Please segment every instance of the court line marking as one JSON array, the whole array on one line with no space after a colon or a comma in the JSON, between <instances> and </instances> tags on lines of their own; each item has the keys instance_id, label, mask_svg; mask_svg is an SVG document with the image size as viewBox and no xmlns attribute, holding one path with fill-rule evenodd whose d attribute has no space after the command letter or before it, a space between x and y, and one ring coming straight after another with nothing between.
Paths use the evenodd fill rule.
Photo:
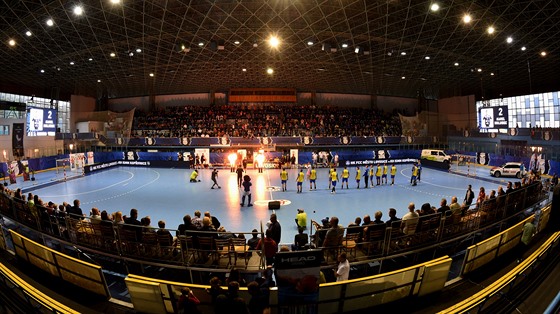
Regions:
<instances>
[{"instance_id":1,"label":"court line marking","mask_svg":"<svg viewBox=\"0 0 560 314\"><path fill-rule=\"evenodd\" d=\"M83 202L82 204L93 204L91 203L106 201L112 199L118 198L123 196L134 192L146 186L150 185L156 181L158 181L161 175L160 175L159 171L158 171L151 169L149 170L157 174L156 178L136 188L120 194L114 195L110 197L87 202Z\"/></svg>"},{"instance_id":2,"label":"court line marking","mask_svg":"<svg viewBox=\"0 0 560 314\"><path fill-rule=\"evenodd\" d=\"M433 183L430 183L430 181L421 180L420 182L430 185L434 186L449 189L462 191L467 189L465 188L459 188L447 186L444 186ZM402 175L410 180L411 176L407 176L402 172L406 170L404 169L413 169L406 167L408 168L403 168L401 171L401 175ZM447 173L448 175L459 176L457 177L462 177L462 176L452 173ZM471 178L466 178L469 179L473 179Z\"/></svg>"},{"instance_id":3,"label":"court line marking","mask_svg":"<svg viewBox=\"0 0 560 314\"><path fill-rule=\"evenodd\" d=\"M43 198L48 197L57 197L70 196L85 195L90 193L94 193L102 191L124 183L133 179L135 175L132 172L124 170L117 169L113 169L113 170L123 172L130 174L130 178L122 180L108 186L98 189L94 190L90 190L86 192L79 193L65 194L59 195L42 195ZM93 174L96 175L98 174Z\"/></svg>"}]
</instances>

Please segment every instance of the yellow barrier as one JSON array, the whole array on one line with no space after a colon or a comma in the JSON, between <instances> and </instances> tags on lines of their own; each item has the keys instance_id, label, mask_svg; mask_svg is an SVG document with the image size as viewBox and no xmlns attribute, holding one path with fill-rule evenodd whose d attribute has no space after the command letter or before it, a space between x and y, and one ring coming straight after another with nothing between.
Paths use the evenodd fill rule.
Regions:
<instances>
[{"instance_id":1,"label":"yellow barrier","mask_svg":"<svg viewBox=\"0 0 560 314\"><path fill-rule=\"evenodd\" d=\"M438 258L416 265L386 273L346 281L321 284L319 292L319 313L337 313L340 307L343 312L361 309L390 302L414 295L425 295L443 289L450 269L452 259L447 256ZM172 313L176 310L174 303L180 293L180 287L189 287L201 302L199 309L203 313L212 311L211 299L205 290L210 286L184 283L163 280L129 274L125 280L136 311L143 312L160 313L162 308L165 309L165 313ZM272 288L270 292L270 304L272 308L277 307L277 288ZM241 287L239 295L246 300L250 299L247 288Z\"/></svg>"},{"instance_id":2,"label":"yellow barrier","mask_svg":"<svg viewBox=\"0 0 560 314\"><path fill-rule=\"evenodd\" d=\"M110 295L102 270L100 266L85 262L70 256L63 254L31 240L11 230L10 231L16 254L16 255L54 276L59 277L68 282L97 294L109 297Z\"/></svg>"},{"instance_id":3,"label":"yellow barrier","mask_svg":"<svg viewBox=\"0 0 560 314\"><path fill-rule=\"evenodd\" d=\"M29 296L31 298L38 304L47 309L51 312L56 313L81 313L66 306L42 293L22 279L0 262L0 273L9 280L17 287L21 288L22 292Z\"/></svg>"},{"instance_id":4,"label":"yellow barrier","mask_svg":"<svg viewBox=\"0 0 560 314\"><path fill-rule=\"evenodd\" d=\"M546 252L551 246L555 242L560 238L560 232L556 232L540 247L526 259L505 275L471 297L460 302L440 312L441 314L456 313L463 313L468 312L483 303L490 297L497 293L504 287L510 284L514 280L516 279L517 275L521 274L531 266L543 252Z\"/></svg>"}]
</instances>

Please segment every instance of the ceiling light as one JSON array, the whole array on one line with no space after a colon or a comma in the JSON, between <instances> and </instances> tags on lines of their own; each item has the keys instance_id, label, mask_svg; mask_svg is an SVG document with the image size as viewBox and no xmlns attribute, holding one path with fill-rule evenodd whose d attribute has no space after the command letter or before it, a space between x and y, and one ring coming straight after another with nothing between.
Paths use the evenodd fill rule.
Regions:
<instances>
[{"instance_id":1,"label":"ceiling light","mask_svg":"<svg viewBox=\"0 0 560 314\"><path fill-rule=\"evenodd\" d=\"M72 60L70 63L70 65L74 65L75 64Z\"/></svg>"},{"instance_id":2,"label":"ceiling light","mask_svg":"<svg viewBox=\"0 0 560 314\"><path fill-rule=\"evenodd\" d=\"M460 63L456 62L455 61L454 66L459 66L459 64Z\"/></svg>"},{"instance_id":3,"label":"ceiling light","mask_svg":"<svg viewBox=\"0 0 560 314\"><path fill-rule=\"evenodd\" d=\"M40 72L43 73L46 71L43 69L41 69Z\"/></svg>"},{"instance_id":4,"label":"ceiling light","mask_svg":"<svg viewBox=\"0 0 560 314\"><path fill-rule=\"evenodd\" d=\"M439 9L440 8L438 3L434 3L430 6L430 10L434 12L438 11Z\"/></svg>"},{"instance_id":5,"label":"ceiling light","mask_svg":"<svg viewBox=\"0 0 560 314\"><path fill-rule=\"evenodd\" d=\"M478 72L482 72L482 69L480 68L477 69Z\"/></svg>"},{"instance_id":6,"label":"ceiling light","mask_svg":"<svg viewBox=\"0 0 560 314\"><path fill-rule=\"evenodd\" d=\"M270 75L274 73L274 70L272 68L268 68L267 71L268 74Z\"/></svg>"},{"instance_id":7,"label":"ceiling light","mask_svg":"<svg viewBox=\"0 0 560 314\"><path fill-rule=\"evenodd\" d=\"M96 81L99 83L102 81L99 79Z\"/></svg>"},{"instance_id":8,"label":"ceiling light","mask_svg":"<svg viewBox=\"0 0 560 314\"><path fill-rule=\"evenodd\" d=\"M403 56L407 55L407 53L403 51L404 52L399 53Z\"/></svg>"},{"instance_id":9,"label":"ceiling light","mask_svg":"<svg viewBox=\"0 0 560 314\"><path fill-rule=\"evenodd\" d=\"M93 61L93 58L90 57L88 60L89 61Z\"/></svg>"},{"instance_id":10,"label":"ceiling light","mask_svg":"<svg viewBox=\"0 0 560 314\"><path fill-rule=\"evenodd\" d=\"M234 41L235 46L236 45L239 45L241 43L239 42L241 41L238 40Z\"/></svg>"},{"instance_id":11,"label":"ceiling light","mask_svg":"<svg viewBox=\"0 0 560 314\"><path fill-rule=\"evenodd\" d=\"M268 40L268 43L271 48L278 48L280 44L280 39L275 35L271 35Z\"/></svg>"},{"instance_id":12,"label":"ceiling light","mask_svg":"<svg viewBox=\"0 0 560 314\"><path fill-rule=\"evenodd\" d=\"M137 48L136 51L137 53L141 53L143 51L139 48Z\"/></svg>"},{"instance_id":13,"label":"ceiling light","mask_svg":"<svg viewBox=\"0 0 560 314\"><path fill-rule=\"evenodd\" d=\"M80 6L75 6L73 10L73 13L78 16L82 15L83 13L83 8Z\"/></svg>"},{"instance_id":14,"label":"ceiling light","mask_svg":"<svg viewBox=\"0 0 560 314\"><path fill-rule=\"evenodd\" d=\"M493 34L495 32L495 28L493 26L489 26L487 29L487 33L489 34Z\"/></svg>"},{"instance_id":15,"label":"ceiling light","mask_svg":"<svg viewBox=\"0 0 560 314\"><path fill-rule=\"evenodd\" d=\"M490 75L493 76L495 75L494 72L491 72Z\"/></svg>"},{"instance_id":16,"label":"ceiling light","mask_svg":"<svg viewBox=\"0 0 560 314\"><path fill-rule=\"evenodd\" d=\"M510 36L511 37L507 37L506 42L508 43L512 43L513 42L513 38Z\"/></svg>"},{"instance_id":17,"label":"ceiling light","mask_svg":"<svg viewBox=\"0 0 560 314\"><path fill-rule=\"evenodd\" d=\"M28 32L27 30L25 34L27 34L25 35L29 37L32 36L32 32L28 30Z\"/></svg>"},{"instance_id":18,"label":"ceiling light","mask_svg":"<svg viewBox=\"0 0 560 314\"><path fill-rule=\"evenodd\" d=\"M149 75L150 77L154 77L154 73L150 73Z\"/></svg>"},{"instance_id":19,"label":"ceiling light","mask_svg":"<svg viewBox=\"0 0 560 314\"><path fill-rule=\"evenodd\" d=\"M404 76L401 77L402 81L403 80L407 78Z\"/></svg>"},{"instance_id":20,"label":"ceiling light","mask_svg":"<svg viewBox=\"0 0 560 314\"><path fill-rule=\"evenodd\" d=\"M357 46L355 49L355 53L357 54L360 53L361 48L359 47L361 46Z\"/></svg>"},{"instance_id":21,"label":"ceiling light","mask_svg":"<svg viewBox=\"0 0 560 314\"><path fill-rule=\"evenodd\" d=\"M311 46L315 43L312 41L308 41L307 44L309 46Z\"/></svg>"},{"instance_id":22,"label":"ceiling light","mask_svg":"<svg viewBox=\"0 0 560 314\"><path fill-rule=\"evenodd\" d=\"M425 56L425 60L430 60L430 56Z\"/></svg>"},{"instance_id":23,"label":"ceiling light","mask_svg":"<svg viewBox=\"0 0 560 314\"><path fill-rule=\"evenodd\" d=\"M112 2L110 3L116 4L120 3L120 0L109 0Z\"/></svg>"},{"instance_id":24,"label":"ceiling light","mask_svg":"<svg viewBox=\"0 0 560 314\"><path fill-rule=\"evenodd\" d=\"M198 45L199 46L201 47L205 45L204 44L203 42L199 42Z\"/></svg>"},{"instance_id":25,"label":"ceiling light","mask_svg":"<svg viewBox=\"0 0 560 314\"><path fill-rule=\"evenodd\" d=\"M465 14L462 19L465 24L467 24L471 22L472 20L472 19L471 15L467 14Z\"/></svg>"},{"instance_id":26,"label":"ceiling light","mask_svg":"<svg viewBox=\"0 0 560 314\"><path fill-rule=\"evenodd\" d=\"M347 43L343 43L342 46L342 48L347 48L348 46L348 44Z\"/></svg>"},{"instance_id":27,"label":"ceiling light","mask_svg":"<svg viewBox=\"0 0 560 314\"><path fill-rule=\"evenodd\" d=\"M115 57L116 55L113 51L111 54L110 52L110 57Z\"/></svg>"},{"instance_id":28,"label":"ceiling light","mask_svg":"<svg viewBox=\"0 0 560 314\"><path fill-rule=\"evenodd\" d=\"M128 57L133 57L134 55L134 54L131 50L128 55L130 56Z\"/></svg>"},{"instance_id":29,"label":"ceiling light","mask_svg":"<svg viewBox=\"0 0 560 314\"><path fill-rule=\"evenodd\" d=\"M520 50L525 51L526 49L526 47L524 46L520 48L522 49Z\"/></svg>"},{"instance_id":30,"label":"ceiling light","mask_svg":"<svg viewBox=\"0 0 560 314\"><path fill-rule=\"evenodd\" d=\"M15 46L16 45L16 41L14 39L10 39L8 42L9 45L11 46Z\"/></svg>"},{"instance_id":31,"label":"ceiling light","mask_svg":"<svg viewBox=\"0 0 560 314\"><path fill-rule=\"evenodd\" d=\"M49 18L46 22L47 25L49 26L53 26L54 25L54 21L53 20Z\"/></svg>"},{"instance_id":32,"label":"ceiling light","mask_svg":"<svg viewBox=\"0 0 560 314\"><path fill-rule=\"evenodd\" d=\"M243 67L242 72L247 72L247 70L248 69L244 68Z\"/></svg>"},{"instance_id":33,"label":"ceiling light","mask_svg":"<svg viewBox=\"0 0 560 314\"><path fill-rule=\"evenodd\" d=\"M540 55L544 57L545 56L548 54L544 51L542 51L541 50Z\"/></svg>"}]
</instances>

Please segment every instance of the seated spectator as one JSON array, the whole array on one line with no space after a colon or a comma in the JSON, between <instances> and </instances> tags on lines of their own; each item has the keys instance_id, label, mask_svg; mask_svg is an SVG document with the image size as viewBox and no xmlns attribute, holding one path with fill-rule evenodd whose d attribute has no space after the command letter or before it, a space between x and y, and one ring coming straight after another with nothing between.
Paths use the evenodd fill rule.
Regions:
<instances>
[{"instance_id":1,"label":"seated spectator","mask_svg":"<svg viewBox=\"0 0 560 314\"><path fill-rule=\"evenodd\" d=\"M437 212L442 214L443 215L448 216L451 214L451 210L449 206L447 206L447 200L444 198L443 197L440 203L440 208L438 208Z\"/></svg>"},{"instance_id":2,"label":"seated spectator","mask_svg":"<svg viewBox=\"0 0 560 314\"><path fill-rule=\"evenodd\" d=\"M309 248L309 241L308 234L304 233L304 229L300 227L299 229L298 227L298 234L295 235L294 239L294 243L292 246L292 250L294 251L301 250L305 250Z\"/></svg>"},{"instance_id":3,"label":"seated spectator","mask_svg":"<svg viewBox=\"0 0 560 314\"><path fill-rule=\"evenodd\" d=\"M397 212L395 208L390 208L388 214L390 219L386 221L386 224L389 226L391 226L393 222L400 221L401 219L395 216Z\"/></svg>"},{"instance_id":4,"label":"seated spectator","mask_svg":"<svg viewBox=\"0 0 560 314\"><path fill-rule=\"evenodd\" d=\"M113 221L106 210L103 210L101 213L101 225L112 226L113 226Z\"/></svg>"},{"instance_id":5,"label":"seated spectator","mask_svg":"<svg viewBox=\"0 0 560 314\"><path fill-rule=\"evenodd\" d=\"M210 284L210 288L206 288L206 292L211 296L212 304L215 304L216 300L217 297L222 294L225 294L224 290L221 287L222 283L218 277L213 277L212 279L211 277L209 284Z\"/></svg>"},{"instance_id":6,"label":"seated spectator","mask_svg":"<svg viewBox=\"0 0 560 314\"><path fill-rule=\"evenodd\" d=\"M415 210L415 204L411 202L408 207L409 212L403 216L401 225L401 229L403 233L407 235L411 235L415 233L416 232L416 228L419 220L419 215Z\"/></svg>"},{"instance_id":7,"label":"seated spectator","mask_svg":"<svg viewBox=\"0 0 560 314\"><path fill-rule=\"evenodd\" d=\"M451 203L449 207L450 209L450 215L461 214L462 212L462 207L459 203L458 205L458 200L456 196L453 196L451 200Z\"/></svg>"},{"instance_id":8,"label":"seated spectator","mask_svg":"<svg viewBox=\"0 0 560 314\"><path fill-rule=\"evenodd\" d=\"M89 219L92 224L98 224L100 223L102 218L100 212L98 208L94 207L91 210L90 216Z\"/></svg>"},{"instance_id":9,"label":"seated spectator","mask_svg":"<svg viewBox=\"0 0 560 314\"><path fill-rule=\"evenodd\" d=\"M199 210L197 210L194 212L194 216L191 221L191 222L195 227L197 230L201 230L203 226L202 222L201 213Z\"/></svg>"},{"instance_id":10,"label":"seated spectator","mask_svg":"<svg viewBox=\"0 0 560 314\"><path fill-rule=\"evenodd\" d=\"M221 225L220 221L215 216L211 216L210 212L208 211L207 210L204 214L205 217L209 217L211 219L211 223L215 229L219 229Z\"/></svg>"},{"instance_id":11,"label":"seated spectator","mask_svg":"<svg viewBox=\"0 0 560 314\"><path fill-rule=\"evenodd\" d=\"M229 239L234 238L235 236L233 233L226 231L225 227L221 226L217 231L218 233L217 238L226 240ZM212 226L211 226L212 228L214 227ZM206 216L205 219L207 218Z\"/></svg>"},{"instance_id":12,"label":"seated spectator","mask_svg":"<svg viewBox=\"0 0 560 314\"><path fill-rule=\"evenodd\" d=\"M229 283L234 282L238 282L241 287L245 287L246 285L246 281L242 278L240 273L238 269L234 268L230 271L229 277L226 280L226 285L229 285Z\"/></svg>"},{"instance_id":13,"label":"seated spectator","mask_svg":"<svg viewBox=\"0 0 560 314\"><path fill-rule=\"evenodd\" d=\"M174 240L169 230L165 229L166 224L165 221L161 220L159 222L158 220L158 225L159 229L155 232L157 233L160 245L165 246L173 246L174 244ZM163 243L162 242L163 237L164 238L168 238L167 242Z\"/></svg>"},{"instance_id":14,"label":"seated spectator","mask_svg":"<svg viewBox=\"0 0 560 314\"><path fill-rule=\"evenodd\" d=\"M183 223L178 226L176 233L177 236L182 235L187 235L185 234L189 231L193 231L197 230L196 226L193 225L191 221L191 216L187 214L183 218Z\"/></svg>"},{"instance_id":15,"label":"seated spectator","mask_svg":"<svg viewBox=\"0 0 560 314\"><path fill-rule=\"evenodd\" d=\"M121 211L117 211L112 215L113 219L114 226L115 225L120 225L124 224L124 220L123 215Z\"/></svg>"},{"instance_id":16,"label":"seated spectator","mask_svg":"<svg viewBox=\"0 0 560 314\"><path fill-rule=\"evenodd\" d=\"M313 237L314 246L317 247L321 247L324 241L327 232L330 227L329 222L329 217L327 217L321 220L322 224L321 226L318 226L316 231Z\"/></svg>"},{"instance_id":17,"label":"seated spectator","mask_svg":"<svg viewBox=\"0 0 560 314\"><path fill-rule=\"evenodd\" d=\"M258 229L253 229L252 232L252 238L251 238L248 240L247 241L248 250L259 250L260 248L258 246L260 240L258 231L256 230Z\"/></svg>"},{"instance_id":18,"label":"seated spectator","mask_svg":"<svg viewBox=\"0 0 560 314\"><path fill-rule=\"evenodd\" d=\"M382 217L382 213L381 211L377 211L374 216L375 218L375 220L371 223L376 224L385 224L385 222L381 219Z\"/></svg>"},{"instance_id":19,"label":"seated spectator","mask_svg":"<svg viewBox=\"0 0 560 314\"><path fill-rule=\"evenodd\" d=\"M143 228L143 232L155 232L154 228L151 225L151 218L150 216L146 216L141 219L141 224Z\"/></svg>"}]
</instances>

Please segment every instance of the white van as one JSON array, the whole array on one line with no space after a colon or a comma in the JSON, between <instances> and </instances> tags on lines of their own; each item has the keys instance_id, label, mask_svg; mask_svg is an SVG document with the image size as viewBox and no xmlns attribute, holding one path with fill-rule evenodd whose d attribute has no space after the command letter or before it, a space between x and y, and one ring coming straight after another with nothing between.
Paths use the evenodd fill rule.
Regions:
<instances>
[{"instance_id":1,"label":"white van","mask_svg":"<svg viewBox=\"0 0 560 314\"><path fill-rule=\"evenodd\" d=\"M450 163L451 161L451 156L446 154L443 150L427 149L423 149L421 155L421 159L426 160L428 160L438 162Z\"/></svg>"}]
</instances>

